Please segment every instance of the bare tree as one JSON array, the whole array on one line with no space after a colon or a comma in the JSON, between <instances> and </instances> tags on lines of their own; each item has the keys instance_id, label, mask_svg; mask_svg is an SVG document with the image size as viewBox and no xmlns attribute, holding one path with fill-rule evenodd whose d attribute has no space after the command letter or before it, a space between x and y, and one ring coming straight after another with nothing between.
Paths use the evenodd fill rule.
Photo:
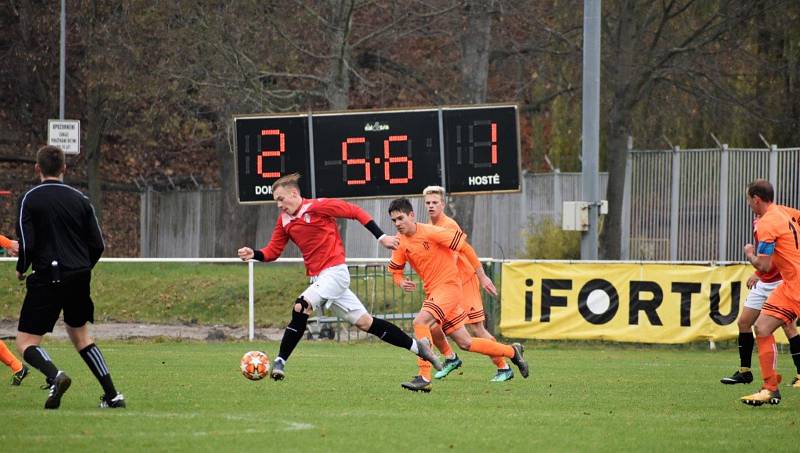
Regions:
<instances>
[{"instance_id":1,"label":"bare tree","mask_svg":"<svg viewBox=\"0 0 800 453\"><path fill-rule=\"evenodd\" d=\"M703 98L713 98L715 102L742 102L719 68L710 63L710 56L725 52L736 52L743 43L741 31L755 14L757 1L734 1L722 0L711 3L688 0L684 1L674 0L655 2L644 0L619 0L604 3L603 34L603 57L604 73L601 81L605 89L604 142L609 180L607 191L609 210L601 236L601 256L606 259L619 259L621 247L621 222L627 139L642 122L641 113L637 115L637 108L647 101L662 103L666 100L653 94L665 88L689 92L701 102Z\"/></svg>"}]
</instances>

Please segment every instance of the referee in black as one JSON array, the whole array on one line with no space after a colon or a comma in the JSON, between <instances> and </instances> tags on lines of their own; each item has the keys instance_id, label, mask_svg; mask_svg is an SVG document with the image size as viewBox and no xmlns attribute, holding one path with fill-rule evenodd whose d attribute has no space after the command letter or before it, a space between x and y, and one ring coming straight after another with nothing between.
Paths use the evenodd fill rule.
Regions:
<instances>
[{"instance_id":1,"label":"referee in black","mask_svg":"<svg viewBox=\"0 0 800 453\"><path fill-rule=\"evenodd\" d=\"M79 191L63 183L65 164L64 152L59 147L45 146L37 151L35 171L42 182L25 193L19 200L16 231L19 242L17 276L21 281L29 267L33 270L26 280L26 294L21 310L16 341L18 350L26 362L44 374L50 387L50 392L45 404L45 409L58 409L63 396L72 383L70 377L56 366L40 344L45 334L52 331L62 309L67 332L76 349L105 390L99 405L105 408L125 408L124 396L117 392L102 354L89 335L87 322L94 322L94 307L90 294L91 270L98 261L104 249L102 235L92 206L88 198Z\"/></svg>"}]
</instances>

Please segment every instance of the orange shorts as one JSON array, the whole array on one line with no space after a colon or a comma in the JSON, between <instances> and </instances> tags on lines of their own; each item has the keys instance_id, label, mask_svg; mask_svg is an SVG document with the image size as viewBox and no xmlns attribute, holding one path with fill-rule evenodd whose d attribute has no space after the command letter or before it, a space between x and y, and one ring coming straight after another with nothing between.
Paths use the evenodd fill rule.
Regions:
<instances>
[{"instance_id":1,"label":"orange shorts","mask_svg":"<svg viewBox=\"0 0 800 453\"><path fill-rule=\"evenodd\" d=\"M800 314L800 300L791 296L785 282L779 285L770 295L762 308L761 312L784 321L784 323L793 323Z\"/></svg>"},{"instance_id":2,"label":"orange shorts","mask_svg":"<svg viewBox=\"0 0 800 453\"><path fill-rule=\"evenodd\" d=\"M427 294L422 306L422 310L431 314L441 326L443 331L447 335L464 326L467 315L461 304L462 293L460 285L456 284L444 284L432 290L430 294Z\"/></svg>"},{"instance_id":3,"label":"orange shorts","mask_svg":"<svg viewBox=\"0 0 800 453\"><path fill-rule=\"evenodd\" d=\"M472 278L462 284L462 294L461 303L463 308L467 315L466 324L473 324L482 323L485 319L485 313L483 307L483 303L480 286L477 275L473 274Z\"/></svg>"}]
</instances>

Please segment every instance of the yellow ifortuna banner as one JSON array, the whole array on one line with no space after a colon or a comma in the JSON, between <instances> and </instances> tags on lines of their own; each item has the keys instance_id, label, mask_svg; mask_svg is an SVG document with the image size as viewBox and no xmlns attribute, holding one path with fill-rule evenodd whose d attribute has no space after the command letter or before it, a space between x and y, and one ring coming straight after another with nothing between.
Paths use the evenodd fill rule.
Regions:
<instances>
[{"instance_id":1,"label":"yellow ifortuna banner","mask_svg":"<svg viewBox=\"0 0 800 453\"><path fill-rule=\"evenodd\" d=\"M717 266L673 264L648 264L608 263L596 264L511 262L502 265L502 295L500 328L502 335L513 338L556 339L583 339L654 343L682 343L699 340L722 340L736 338L738 331L736 322L748 292L745 281L754 272L751 266L740 264ZM786 341L781 331L775 338Z\"/></svg>"}]
</instances>

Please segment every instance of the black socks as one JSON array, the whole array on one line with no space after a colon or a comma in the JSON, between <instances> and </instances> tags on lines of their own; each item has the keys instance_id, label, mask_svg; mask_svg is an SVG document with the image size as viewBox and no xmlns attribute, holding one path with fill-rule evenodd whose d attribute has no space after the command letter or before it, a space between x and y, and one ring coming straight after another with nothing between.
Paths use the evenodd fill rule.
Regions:
<instances>
[{"instance_id":1,"label":"black socks","mask_svg":"<svg viewBox=\"0 0 800 453\"><path fill-rule=\"evenodd\" d=\"M388 343L408 350L412 347L413 341L408 335L395 325L382 319L373 316L373 322L367 332Z\"/></svg>"},{"instance_id":2,"label":"black socks","mask_svg":"<svg viewBox=\"0 0 800 453\"><path fill-rule=\"evenodd\" d=\"M285 330L280 345L278 357L279 358L286 362L299 342L302 338L304 334L309 316L308 314L292 310L292 318Z\"/></svg>"},{"instance_id":3,"label":"black socks","mask_svg":"<svg viewBox=\"0 0 800 453\"><path fill-rule=\"evenodd\" d=\"M41 372L46 376L48 382L52 382L58 373L58 369L54 364L45 350L38 346L30 346L23 352L23 357L25 361Z\"/></svg>"},{"instance_id":4,"label":"black socks","mask_svg":"<svg viewBox=\"0 0 800 453\"><path fill-rule=\"evenodd\" d=\"M98 347L93 343L78 352L101 385L106 395L109 399L115 397L117 393L110 375L109 371L102 354Z\"/></svg>"}]
</instances>

